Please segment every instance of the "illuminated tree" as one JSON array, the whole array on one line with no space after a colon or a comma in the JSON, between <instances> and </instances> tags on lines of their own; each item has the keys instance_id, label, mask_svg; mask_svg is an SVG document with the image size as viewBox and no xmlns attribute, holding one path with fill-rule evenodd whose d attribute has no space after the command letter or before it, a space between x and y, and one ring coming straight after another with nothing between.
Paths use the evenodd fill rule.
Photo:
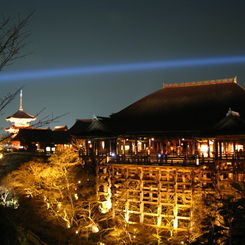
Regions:
<instances>
[{"instance_id":1,"label":"illuminated tree","mask_svg":"<svg viewBox=\"0 0 245 245\"><path fill-rule=\"evenodd\" d=\"M95 187L94 177L87 173L86 168L81 163L77 152L69 148L58 151L50 157L48 162L33 161L23 164L19 169L14 171L7 176L4 181L6 187L22 196L30 199L35 200L35 208L47 222L66 228L68 233L74 234L78 237L85 237L87 240L91 233L95 233L99 231L99 213L98 204L95 198Z\"/></svg>"}]
</instances>

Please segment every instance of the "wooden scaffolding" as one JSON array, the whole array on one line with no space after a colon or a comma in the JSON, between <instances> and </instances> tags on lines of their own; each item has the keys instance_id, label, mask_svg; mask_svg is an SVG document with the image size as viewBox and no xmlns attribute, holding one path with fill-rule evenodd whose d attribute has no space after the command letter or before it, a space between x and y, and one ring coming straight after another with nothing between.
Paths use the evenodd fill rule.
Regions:
<instances>
[{"instance_id":1,"label":"wooden scaffolding","mask_svg":"<svg viewBox=\"0 0 245 245\"><path fill-rule=\"evenodd\" d=\"M176 231L187 231L192 229L193 225L193 211L195 207L195 201L198 197L213 193L218 190L225 194L231 194L230 181L244 181L244 160L240 161L233 161L221 160L219 161L199 166L195 165L187 166L175 165L177 166L147 165L121 164L106 163L97 165L97 188L98 200L102 202L104 208L111 209L114 217L119 214L123 214L126 222L130 224L143 224L161 228L171 232Z\"/></svg>"}]
</instances>

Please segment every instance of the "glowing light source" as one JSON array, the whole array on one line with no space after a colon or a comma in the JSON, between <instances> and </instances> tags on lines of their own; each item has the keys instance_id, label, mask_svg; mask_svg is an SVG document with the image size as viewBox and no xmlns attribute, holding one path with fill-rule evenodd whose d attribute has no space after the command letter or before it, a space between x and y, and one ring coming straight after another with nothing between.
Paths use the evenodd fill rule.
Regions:
<instances>
[{"instance_id":1,"label":"glowing light source","mask_svg":"<svg viewBox=\"0 0 245 245\"><path fill-rule=\"evenodd\" d=\"M175 219L173 221L173 228L176 229L178 228L178 221L179 220Z\"/></svg>"},{"instance_id":2,"label":"glowing light source","mask_svg":"<svg viewBox=\"0 0 245 245\"><path fill-rule=\"evenodd\" d=\"M99 231L99 229L97 225L94 225L91 227L92 233L98 233Z\"/></svg>"},{"instance_id":3,"label":"glowing light source","mask_svg":"<svg viewBox=\"0 0 245 245\"><path fill-rule=\"evenodd\" d=\"M81 75L96 74L117 72L128 71L144 70L161 69L165 69L181 67L203 66L212 65L218 65L240 63L245 63L245 56L230 56L226 57L218 57L204 58L190 59L172 60L144 62L129 63L119 64L112 64L96 66L81 67L67 68L56 69L46 70L41 70L11 73L7 74L7 73L1 75L1 81L9 81L14 80L42 78L59 77L69 76L76 75Z\"/></svg>"},{"instance_id":4,"label":"glowing light source","mask_svg":"<svg viewBox=\"0 0 245 245\"><path fill-rule=\"evenodd\" d=\"M108 200L103 202L101 202L101 208L100 206L101 213L105 214L106 213L111 209L112 205L111 199L109 197Z\"/></svg>"},{"instance_id":5,"label":"glowing light source","mask_svg":"<svg viewBox=\"0 0 245 245\"><path fill-rule=\"evenodd\" d=\"M202 152L206 153L208 150L208 145L204 144L206 145L201 145L201 152Z\"/></svg>"}]
</instances>

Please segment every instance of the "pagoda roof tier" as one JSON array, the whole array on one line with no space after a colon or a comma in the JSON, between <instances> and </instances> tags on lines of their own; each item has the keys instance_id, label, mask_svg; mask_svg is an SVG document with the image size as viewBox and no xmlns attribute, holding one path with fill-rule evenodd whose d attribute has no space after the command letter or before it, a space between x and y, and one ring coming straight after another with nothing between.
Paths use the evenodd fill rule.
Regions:
<instances>
[{"instance_id":1,"label":"pagoda roof tier","mask_svg":"<svg viewBox=\"0 0 245 245\"><path fill-rule=\"evenodd\" d=\"M17 119L26 119L30 121L36 120L36 117L31 115L27 113L22 109L19 109L17 112L10 116L5 119L8 121L9 121Z\"/></svg>"}]
</instances>

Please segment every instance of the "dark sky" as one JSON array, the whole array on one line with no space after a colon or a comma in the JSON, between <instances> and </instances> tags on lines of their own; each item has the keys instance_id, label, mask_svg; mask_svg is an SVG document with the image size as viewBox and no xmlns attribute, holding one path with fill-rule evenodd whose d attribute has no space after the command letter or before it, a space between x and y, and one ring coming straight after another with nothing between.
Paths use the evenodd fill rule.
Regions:
<instances>
[{"instance_id":1,"label":"dark sky","mask_svg":"<svg viewBox=\"0 0 245 245\"><path fill-rule=\"evenodd\" d=\"M24 51L33 53L25 59L16 60L13 65L4 68L0 73L1 88L0 93L1 98L8 92L12 92L24 85L23 94L23 108L28 113L34 115L46 107L41 117L51 113L55 116L70 112L56 123L49 125L66 125L70 128L74 124L76 119L91 119L93 115L106 116L119 111L139 99L162 88L162 83L175 83L219 79L237 76L238 83L245 88L245 0L237 0L160 0L61 0L57 1L9 0L2 0L0 12L5 16L24 17L35 10L32 20L27 29L32 31L29 41L31 42ZM5 109L5 114L0 117L1 125L6 126L5 117L11 115L17 111L19 106L19 98L17 98Z\"/></svg>"}]
</instances>

